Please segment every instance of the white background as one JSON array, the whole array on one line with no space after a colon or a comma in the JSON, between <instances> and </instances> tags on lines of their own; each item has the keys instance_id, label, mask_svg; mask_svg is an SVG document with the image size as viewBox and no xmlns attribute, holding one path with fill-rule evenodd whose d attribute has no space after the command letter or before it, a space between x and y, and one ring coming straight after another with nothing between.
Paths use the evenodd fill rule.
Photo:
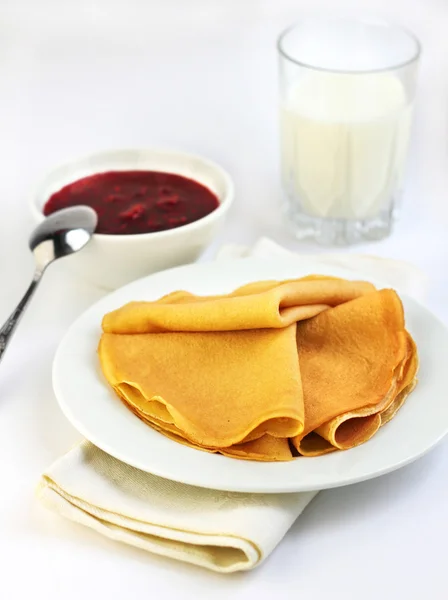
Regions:
<instances>
[{"instance_id":1,"label":"white background","mask_svg":"<svg viewBox=\"0 0 448 600\"><path fill-rule=\"evenodd\" d=\"M237 197L226 228L208 255L224 241L250 243L263 234L301 252L313 248L293 242L283 228L279 214L276 63L275 42L276 34L308 8L356 8L400 21L418 33L424 48L411 156L405 190L403 219L390 239L357 250L411 260L423 268L431 278L430 307L448 323L448 170L446 117L448 105L448 5L446 0L355 0L351 2L315 0L106 0L99 2L52 0L0 0L0 322L6 317L24 289L33 269L26 242L31 225L26 202L33 182L55 164L98 149L125 146L170 146L201 153L223 164L235 178ZM103 293L68 274L60 263L47 273L40 289L0 367L0 599L157 598L296 598L347 600L447 598L448 476L448 441L415 464L377 480L319 494L267 562L253 573L221 576L122 546L50 514L35 501L34 488L42 470L79 438L58 409L51 388L51 363L55 348L71 321Z\"/></svg>"}]
</instances>

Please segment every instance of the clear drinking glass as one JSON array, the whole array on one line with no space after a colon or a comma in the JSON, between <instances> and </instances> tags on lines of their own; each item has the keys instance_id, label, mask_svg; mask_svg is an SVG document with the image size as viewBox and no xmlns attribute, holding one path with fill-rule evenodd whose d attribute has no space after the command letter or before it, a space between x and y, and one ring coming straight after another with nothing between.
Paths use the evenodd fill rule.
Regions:
<instances>
[{"instance_id":1,"label":"clear drinking glass","mask_svg":"<svg viewBox=\"0 0 448 600\"><path fill-rule=\"evenodd\" d=\"M309 17L283 32L278 41L280 65L280 103L282 180L286 219L298 239L311 238L326 244L347 244L359 241L380 239L390 234L399 199L408 145L420 44L414 35L392 24L374 19L317 18Z\"/></svg>"}]
</instances>

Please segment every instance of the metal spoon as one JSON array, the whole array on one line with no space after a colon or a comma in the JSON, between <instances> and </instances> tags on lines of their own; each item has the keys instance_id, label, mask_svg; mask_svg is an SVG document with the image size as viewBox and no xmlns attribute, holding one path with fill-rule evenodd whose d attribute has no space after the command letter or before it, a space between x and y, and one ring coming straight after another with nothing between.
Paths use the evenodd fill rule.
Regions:
<instances>
[{"instance_id":1,"label":"metal spoon","mask_svg":"<svg viewBox=\"0 0 448 600\"><path fill-rule=\"evenodd\" d=\"M95 230L97 223L97 215L94 210L86 206L77 206L58 211L52 214L33 231L29 240L29 248L34 253L36 267L32 282L21 300L11 315L0 329L0 362L15 329L47 267L54 261L79 251L89 242Z\"/></svg>"}]
</instances>

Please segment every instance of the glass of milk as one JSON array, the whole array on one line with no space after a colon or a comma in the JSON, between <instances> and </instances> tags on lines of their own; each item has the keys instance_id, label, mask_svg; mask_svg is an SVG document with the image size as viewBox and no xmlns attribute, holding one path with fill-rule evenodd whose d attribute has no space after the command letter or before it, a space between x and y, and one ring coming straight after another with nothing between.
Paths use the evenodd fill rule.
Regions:
<instances>
[{"instance_id":1,"label":"glass of milk","mask_svg":"<svg viewBox=\"0 0 448 600\"><path fill-rule=\"evenodd\" d=\"M307 17L281 34L278 43L280 66L280 110L282 178L286 219L298 239L311 238L325 244L348 244L360 241L382 239L390 233L399 202L409 139L420 45L415 36L401 28L381 20Z\"/></svg>"}]
</instances>

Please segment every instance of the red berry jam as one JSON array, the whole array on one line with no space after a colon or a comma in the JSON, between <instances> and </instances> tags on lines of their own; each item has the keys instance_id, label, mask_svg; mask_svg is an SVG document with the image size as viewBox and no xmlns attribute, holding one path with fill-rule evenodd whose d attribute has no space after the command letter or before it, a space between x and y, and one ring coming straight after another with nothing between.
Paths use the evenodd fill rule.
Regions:
<instances>
[{"instance_id":1,"label":"red berry jam","mask_svg":"<svg viewBox=\"0 0 448 600\"><path fill-rule=\"evenodd\" d=\"M198 182L176 174L152 171L111 171L86 177L67 185L51 196L44 206L44 214L48 215L58 210L77 205L88 205L97 212L98 220L97 233L116 235L137 234L161 231L178 227L198 220L215 210L219 204L217 196L206 187Z\"/></svg>"}]
</instances>

